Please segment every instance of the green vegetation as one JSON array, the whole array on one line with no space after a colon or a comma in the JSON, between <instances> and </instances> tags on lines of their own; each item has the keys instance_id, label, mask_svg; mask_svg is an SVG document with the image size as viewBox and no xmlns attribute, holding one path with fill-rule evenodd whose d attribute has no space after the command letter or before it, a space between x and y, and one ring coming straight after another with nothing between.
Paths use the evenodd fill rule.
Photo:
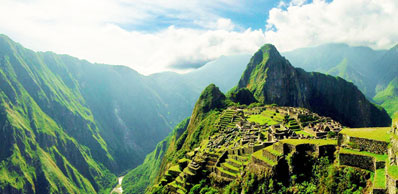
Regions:
<instances>
[{"instance_id":1,"label":"green vegetation","mask_svg":"<svg viewBox=\"0 0 398 194\"><path fill-rule=\"evenodd\" d=\"M387 165L387 169L388 175L392 176L393 178L398 179L398 166L394 165L393 166Z\"/></svg>"},{"instance_id":2,"label":"green vegetation","mask_svg":"<svg viewBox=\"0 0 398 194\"><path fill-rule=\"evenodd\" d=\"M178 96L161 87L151 79L125 67L94 64L65 55L59 55L49 52L34 52L24 48L1 34L0 39L0 111L0 124L3 130L0 146L1 150L0 177L0 193L8 192L17 193L108 193L117 182L116 175L140 164L147 153L153 149L157 142L167 135L171 127L192 111L192 96ZM188 87L184 91L191 92Z\"/></svg>"},{"instance_id":3,"label":"green vegetation","mask_svg":"<svg viewBox=\"0 0 398 194\"><path fill-rule=\"evenodd\" d=\"M386 181L385 170L383 167L382 169L378 169L376 170L373 184L374 184L374 188L382 188L382 189L386 188Z\"/></svg>"},{"instance_id":4,"label":"green vegetation","mask_svg":"<svg viewBox=\"0 0 398 194\"><path fill-rule=\"evenodd\" d=\"M264 157L262 153L262 150L260 150L252 154L252 157L254 157L263 161L268 164L272 166L275 166L277 163L273 161L268 159L269 158Z\"/></svg>"},{"instance_id":5,"label":"green vegetation","mask_svg":"<svg viewBox=\"0 0 398 194\"><path fill-rule=\"evenodd\" d=\"M396 111L398 110L398 77L395 77L387 86L385 89L377 93L375 97L373 99L383 107L384 107L390 116L393 116Z\"/></svg>"},{"instance_id":6,"label":"green vegetation","mask_svg":"<svg viewBox=\"0 0 398 194\"><path fill-rule=\"evenodd\" d=\"M333 139L284 139L279 142L291 144L293 145L306 144L323 145L337 145L337 141Z\"/></svg>"},{"instance_id":7,"label":"green vegetation","mask_svg":"<svg viewBox=\"0 0 398 194\"><path fill-rule=\"evenodd\" d=\"M279 152L273 149L273 146L269 146L264 149L266 150L273 154L274 155L278 156L282 156L282 153Z\"/></svg>"},{"instance_id":8,"label":"green vegetation","mask_svg":"<svg viewBox=\"0 0 398 194\"><path fill-rule=\"evenodd\" d=\"M352 137L356 137L370 139L387 142L390 142L390 137L389 132L390 128L388 127L381 127L379 128L346 128L344 129L339 133L344 134L345 134Z\"/></svg>"},{"instance_id":9,"label":"green vegetation","mask_svg":"<svg viewBox=\"0 0 398 194\"><path fill-rule=\"evenodd\" d=\"M144 160L143 164L128 172L125 176L122 183L122 188L125 193L144 193L146 188L152 183L154 182L156 177L159 172L163 156L164 156L165 152L169 147L172 141L179 136L181 138L185 138L181 134L186 130L189 122L189 117L177 125L173 130L173 132L162 141L158 143L154 151L147 155L146 159ZM174 165L171 170L181 171L177 165ZM182 160L178 162L183 162Z\"/></svg>"},{"instance_id":10,"label":"green vegetation","mask_svg":"<svg viewBox=\"0 0 398 194\"><path fill-rule=\"evenodd\" d=\"M275 112L275 111L270 110L266 110L259 114L258 115L254 114L249 116L248 121L257 123L261 125L267 124L268 125L274 125L279 124L283 121L284 117L280 114Z\"/></svg>"},{"instance_id":11,"label":"green vegetation","mask_svg":"<svg viewBox=\"0 0 398 194\"><path fill-rule=\"evenodd\" d=\"M301 134L308 137L315 137L313 135L305 131L301 130L299 131L295 131L296 134Z\"/></svg>"},{"instance_id":12,"label":"green vegetation","mask_svg":"<svg viewBox=\"0 0 398 194\"><path fill-rule=\"evenodd\" d=\"M340 153L344 153L351 154L359 155L370 156L376 159L376 161L387 161L388 157L388 155L387 154L381 155L368 152L364 151L357 151L349 149L341 148L340 149Z\"/></svg>"}]
</instances>

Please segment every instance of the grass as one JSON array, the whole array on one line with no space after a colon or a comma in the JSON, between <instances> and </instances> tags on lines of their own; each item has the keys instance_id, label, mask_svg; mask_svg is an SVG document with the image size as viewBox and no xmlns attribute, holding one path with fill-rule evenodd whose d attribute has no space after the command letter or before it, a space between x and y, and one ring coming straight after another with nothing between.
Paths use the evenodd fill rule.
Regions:
<instances>
[{"instance_id":1,"label":"grass","mask_svg":"<svg viewBox=\"0 0 398 194\"><path fill-rule=\"evenodd\" d=\"M171 167L170 166L169 171L180 172L181 172L179 165L175 165Z\"/></svg>"},{"instance_id":2,"label":"grass","mask_svg":"<svg viewBox=\"0 0 398 194\"><path fill-rule=\"evenodd\" d=\"M313 135L305 131L301 130L299 131L295 131L296 134L301 134L307 137L315 137Z\"/></svg>"},{"instance_id":3,"label":"grass","mask_svg":"<svg viewBox=\"0 0 398 194\"><path fill-rule=\"evenodd\" d=\"M394 166L396 165L392 166L388 165L387 167L387 171L388 175L389 175L395 179L398 179L398 166Z\"/></svg>"},{"instance_id":4,"label":"grass","mask_svg":"<svg viewBox=\"0 0 398 194\"><path fill-rule=\"evenodd\" d=\"M286 143L295 145L306 144L324 145L337 145L337 140L329 139L285 139L280 141L282 143Z\"/></svg>"},{"instance_id":5,"label":"grass","mask_svg":"<svg viewBox=\"0 0 398 194\"><path fill-rule=\"evenodd\" d=\"M186 168L182 171L185 173L191 176L192 176L196 175L190 171L189 168Z\"/></svg>"},{"instance_id":6,"label":"grass","mask_svg":"<svg viewBox=\"0 0 398 194\"><path fill-rule=\"evenodd\" d=\"M265 150L266 150L274 155L278 156L282 156L283 154L273 149L273 146L272 145L265 148Z\"/></svg>"},{"instance_id":7,"label":"grass","mask_svg":"<svg viewBox=\"0 0 398 194\"><path fill-rule=\"evenodd\" d=\"M230 158L228 158L227 161L229 161L238 165L241 166L246 165L244 163L234 159Z\"/></svg>"},{"instance_id":8,"label":"grass","mask_svg":"<svg viewBox=\"0 0 398 194\"><path fill-rule=\"evenodd\" d=\"M229 169L236 171L240 171L240 169L236 167L231 165L232 164L224 163L223 162L223 166L224 166Z\"/></svg>"},{"instance_id":9,"label":"grass","mask_svg":"<svg viewBox=\"0 0 398 194\"><path fill-rule=\"evenodd\" d=\"M235 177L237 176L237 173L233 173L223 169L224 168L218 167L217 168L218 170L224 173L232 176Z\"/></svg>"},{"instance_id":10,"label":"grass","mask_svg":"<svg viewBox=\"0 0 398 194\"><path fill-rule=\"evenodd\" d=\"M349 149L341 148L340 151L340 153L345 153L350 154L361 155L373 157L377 160L375 161L386 161L388 159L388 155L385 154L383 155L376 154L368 152L362 151L357 151Z\"/></svg>"},{"instance_id":11,"label":"grass","mask_svg":"<svg viewBox=\"0 0 398 194\"><path fill-rule=\"evenodd\" d=\"M353 137L355 137L369 139L387 142L390 142L390 136L389 132L390 128L388 127L380 127L376 128L346 128L344 129L339 133L344 134Z\"/></svg>"},{"instance_id":12,"label":"grass","mask_svg":"<svg viewBox=\"0 0 398 194\"><path fill-rule=\"evenodd\" d=\"M284 118L280 114L275 112L275 111L266 110L261 113L262 114L254 115L250 115L248 119L249 122L253 122L257 123L261 125L267 124L268 125L275 125L281 123ZM271 118L272 117L274 118Z\"/></svg>"},{"instance_id":13,"label":"grass","mask_svg":"<svg viewBox=\"0 0 398 194\"><path fill-rule=\"evenodd\" d=\"M273 161L270 160L262 155L262 150L260 150L252 154L252 157L254 157L258 159L262 160L267 163L271 165L272 166L278 165L277 164L277 163Z\"/></svg>"},{"instance_id":14,"label":"grass","mask_svg":"<svg viewBox=\"0 0 398 194\"><path fill-rule=\"evenodd\" d=\"M384 189L386 186L386 181L385 170L384 168L382 169L377 169L375 174L374 181L374 188L380 188Z\"/></svg>"}]
</instances>

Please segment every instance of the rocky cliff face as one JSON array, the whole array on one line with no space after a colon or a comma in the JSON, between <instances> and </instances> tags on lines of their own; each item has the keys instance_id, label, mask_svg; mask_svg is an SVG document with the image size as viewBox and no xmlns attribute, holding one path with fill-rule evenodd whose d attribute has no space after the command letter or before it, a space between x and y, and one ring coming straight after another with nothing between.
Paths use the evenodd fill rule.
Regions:
<instances>
[{"instance_id":1,"label":"rocky cliff face","mask_svg":"<svg viewBox=\"0 0 398 194\"><path fill-rule=\"evenodd\" d=\"M254 54L249 63L238 84L237 90L243 88L248 88L260 102L268 104L274 103L283 106L289 106L304 107L323 115L332 117L347 126L354 127L387 126L391 125L391 119L383 109L376 106L369 102L363 94L358 90L356 86L340 78L313 72L309 73L299 68L295 68L283 57L279 53L276 48L272 45L267 44Z\"/></svg>"}]
</instances>

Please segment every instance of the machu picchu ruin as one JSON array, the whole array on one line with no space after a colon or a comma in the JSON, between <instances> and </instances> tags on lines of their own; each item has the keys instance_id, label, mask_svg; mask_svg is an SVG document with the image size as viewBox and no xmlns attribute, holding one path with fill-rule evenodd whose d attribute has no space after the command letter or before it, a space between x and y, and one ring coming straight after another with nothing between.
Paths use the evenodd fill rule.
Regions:
<instances>
[{"instance_id":1,"label":"machu picchu ruin","mask_svg":"<svg viewBox=\"0 0 398 194\"><path fill-rule=\"evenodd\" d=\"M309 160L313 161L325 158L336 168L351 168L362 170L366 179L366 183L361 190L371 193L397 193L398 179L398 155L396 155L398 148L398 131L396 122L392 127L366 128L349 128L343 126L329 117L323 117L304 108L290 107L282 107L274 105L266 105L264 106L255 106L250 108L235 106L229 107L222 111L219 118L215 121L214 125L217 130L208 138L202 141L199 146L187 153L175 164L167 169L159 183L168 193L187 193L196 184L205 178L211 180L212 184L222 187L242 178L250 169L254 169L258 172L267 172L279 177L286 182L292 181L292 177L305 174L315 163L305 163Z\"/></svg>"}]
</instances>

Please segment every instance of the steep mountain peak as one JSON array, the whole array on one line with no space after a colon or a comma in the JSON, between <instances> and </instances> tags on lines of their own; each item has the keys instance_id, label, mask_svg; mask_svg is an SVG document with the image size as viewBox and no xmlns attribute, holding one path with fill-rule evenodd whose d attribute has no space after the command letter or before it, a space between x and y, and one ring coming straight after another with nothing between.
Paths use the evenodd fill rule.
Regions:
<instances>
[{"instance_id":1,"label":"steep mountain peak","mask_svg":"<svg viewBox=\"0 0 398 194\"><path fill-rule=\"evenodd\" d=\"M219 89L215 84L210 84L210 85L206 87L204 91L201 94L195 106L195 110L197 110L203 113L206 113L213 109L217 108L221 108L224 107L224 101L226 98L225 96Z\"/></svg>"},{"instance_id":2,"label":"steep mountain peak","mask_svg":"<svg viewBox=\"0 0 398 194\"><path fill-rule=\"evenodd\" d=\"M237 90L238 89L247 87L251 91L258 91L262 90L262 86L268 76L268 71L277 71L283 69L291 69L291 66L284 57L283 58L273 44L266 44L260 48L252 57L249 62L245 71L244 72L242 77L238 84ZM258 93L253 93L255 97L259 97L261 95Z\"/></svg>"},{"instance_id":3,"label":"steep mountain peak","mask_svg":"<svg viewBox=\"0 0 398 194\"><path fill-rule=\"evenodd\" d=\"M265 44L257 51L253 57L255 60L255 62L264 62L264 64L266 63L268 59L271 59L278 58L282 57L274 45L270 44ZM261 56L261 61L260 59Z\"/></svg>"},{"instance_id":4,"label":"steep mountain peak","mask_svg":"<svg viewBox=\"0 0 398 194\"><path fill-rule=\"evenodd\" d=\"M258 51L257 51L250 61L237 86L235 92L242 88L247 88L259 102L266 104L277 104L281 106L290 106L307 108L322 115L329 116L347 126L354 127L385 126L390 125L391 120L385 111L379 109L369 102L356 86L342 79L336 79L336 77L326 75L319 73L308 73L301 69L295 68L283 57L279 53L273 45L265 45ZM360 120L355 118L363 118Z\"/></svg>"}]
</instances>

